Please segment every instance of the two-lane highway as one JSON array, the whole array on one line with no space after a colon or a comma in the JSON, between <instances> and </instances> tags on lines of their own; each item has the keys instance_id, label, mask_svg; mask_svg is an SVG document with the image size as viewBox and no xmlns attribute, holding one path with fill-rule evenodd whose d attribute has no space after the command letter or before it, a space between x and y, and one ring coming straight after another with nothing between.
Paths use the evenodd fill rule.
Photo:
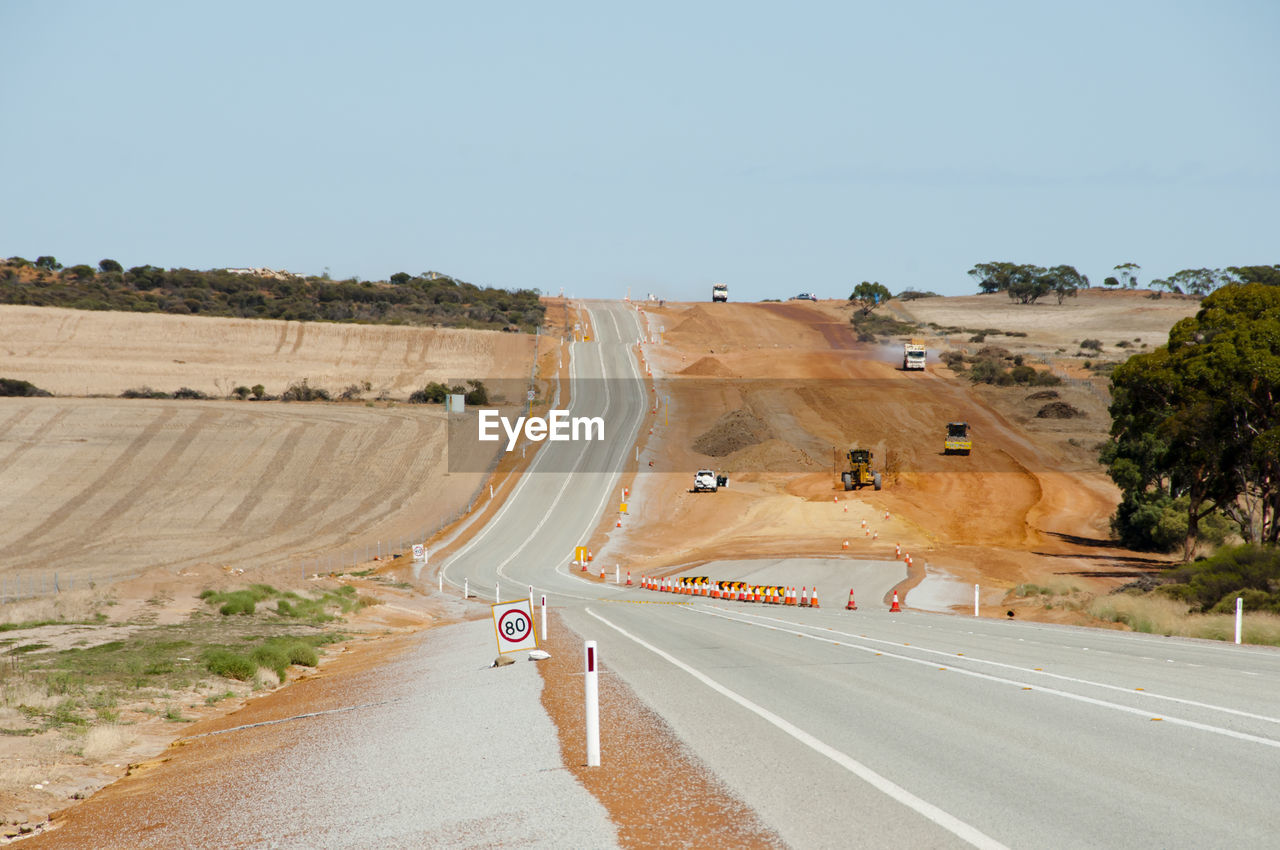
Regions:
<instances>
[{"instance_id":1,"label":"two-lane highway","mask_svg":"<svg viewBox=\"0 0 1280 850\"><path fill-rule=\"evenodd\" d=\"M536 462L561 471L525 475L498 516L443 566L450 583L488 593L501 580L503 598L519 598L530 584L549 595L570 627L600 645L601 660L657 712L711 770L793 846L1172 847L1274 847L1280 826L1272 789L1280 786L1280 653L1271 650L1125 633L878 609L801 609L700 600L681 606L620 604L652 593L582 582L564 571L574 545L584 540L616 493L617 474L572 471L606 467L597 451L627 455L646 405L644 387L628 348L640 334L634 311L620 304L591 305L596 341L574 346L574 413L609 417L615 438L606 444L547 444Z\"/></svg>"}]
</instances>

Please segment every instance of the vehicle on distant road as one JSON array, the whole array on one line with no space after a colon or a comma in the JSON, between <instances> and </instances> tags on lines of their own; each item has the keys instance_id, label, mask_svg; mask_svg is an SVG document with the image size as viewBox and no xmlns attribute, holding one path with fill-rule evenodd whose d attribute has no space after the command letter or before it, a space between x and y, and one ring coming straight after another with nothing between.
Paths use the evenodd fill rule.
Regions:
<instances>
[{"instance_id":1,"label":"vehicle on distant road","mask_svg":"<svg viewBox=\"0 0 1280 850\"><path fill-rule=\"evenodd\" d=\"M911 371L924 370L926 365L926 346L924 340L914 338L904 344L903 364L901 369Z\"/></svg>"},{"instance_id":2,"label":"vehicle on distant road","mask_svg":"<svg viewBox=\"0 0 1280 850\"><path fill-rule=\"evenodd\" d=\"M807 300L815 302L819 300L816 295L809 293L801 293L789 299L790 300Z\"/></svg>"},{"instance_id":3,"label":"vehicle on distant road","mask_svg":"<svg viewBox=\"0 0 1280 850\"><path fill-rule=\"evenodd\" d=\"M713 303L718 302L727 302L728 298L728 289L727 284L719 283L715 283L713 287L712 297Z\"/></svg>"}]
</instances>

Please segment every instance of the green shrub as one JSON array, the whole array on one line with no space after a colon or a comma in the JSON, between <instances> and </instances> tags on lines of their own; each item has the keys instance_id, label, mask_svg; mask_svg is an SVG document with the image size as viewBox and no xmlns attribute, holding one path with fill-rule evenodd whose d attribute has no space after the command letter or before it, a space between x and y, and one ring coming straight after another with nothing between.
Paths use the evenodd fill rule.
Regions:
<instances>
[{"instance_id":1,"label":"green shrub","mask_svg":"<svg viewBox=\"0 0 1280 850\"><path fill-rule=\"evenodd\" d=\"M178 399L207 399L210 397L204 392L187 387L183 387L173 393L173 398Z\"/></svg>"},{"instance_id":2,"label":"green shrub","mask_svg":"<svg viewBox=\"0 0 1280 850\"><path fill-rule=\"evenodd\" d=\"M320 400L330 401L330 395L328 391L323 389L310 387L305 378L301 383L290 385L280 397L280 401L301 401L306 402Z\"/></svg>"},{"instance_id":3,"label":"green shrub","mask_svg":"<svg viewBox=\"0 0 1280 850\"><path fill-rule=\"evenodd\" d=\"M1085 339L1080 342L1080 348L1083 350L1088 350L1096 352L1100 352L1103 347L1101 340L1089 338L1091 339Z\"/></svg>"},{"instance_id":4,"label":"green shrub","mask_svg":"<svg viewBox=\"0 0 1280 850\"><path fill-rule=\"evenodd\" d=\"M214 674L242 681L246 681L252 678L257 671L258 665L247 656L224 649L211 649L205 653L205 665L207 670Z\"/></svg>"},{"instance_id":5,"label":"green shrub","mask_svg":"<svg viewBox=\"0 0 1280 850\"><path fill-rule=\"evenodd\" d=\"M281 682L285 681L287 668L289 664L289 655L279 646L268 643L260 646L252 651L250 658L257 666L274 670Z\"/></svg>"}]
</instances>

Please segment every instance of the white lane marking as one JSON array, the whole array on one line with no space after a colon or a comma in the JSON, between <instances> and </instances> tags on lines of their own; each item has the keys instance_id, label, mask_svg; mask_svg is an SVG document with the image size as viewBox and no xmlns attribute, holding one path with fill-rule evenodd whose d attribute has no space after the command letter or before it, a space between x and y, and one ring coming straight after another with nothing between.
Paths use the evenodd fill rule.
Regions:
<instances>
[{"instance_id":1,"label":"white lane marking","mask_svg":"<svg viewBox=\"0 0 1280 850\"><path fill-rule=\"evenodd\" d=\"M797 636L925 666L936 669L938 662L916 658L882 649L832 639L828 636L818 635L730 616L702 608L690 607L683 609L690 611L758 628L765 628ZM1151 719L1151 712L1112 702L1056 689L948 665L948 672L1031 690ZM1280 748L1280 741L1185 719L1161 715L1160 719L1168 723L1224 736L1247 742L1276 748Z\"/></svg>"},{"instance_id":2,"label":"white lane marking","mask_svg":"<svg viewBox=\"0 0 1280 850\"><path fill-rule=\"evenodd\" d=\"M962 657L967 661L1015 671L1025 674L1045 677L1067 682L1180 704L1261 721L1280 724L1280 718L1248 712L1223 706L1131 688L1029 668L982 658L967 653ZM833 634L890 646L900 646L901 643L844 632L839 630L745 612L731 612L774 622L778 622L802 628L817 629L821 628L824 634ZM954 662L957 656L954 652L927 648L917 644L912 644L912 649L950 659ZM709 606L728 613L728 609Z\"/></svg>"},{"instance_id":3,"label":"white lane marking","mask_svg":"<svg viewBox=\"0 0 1280 850\"><path fill-rule=\"evenodd\" d=\"M1008 850L1004 844L915 795L843 752L832 747L779 716L726 687L689 665L586 608L586 613L690 675L700 682L768 722L783 732L839 765L883 793L975 847Z\"/></svg>"},{"instance_id":4,"label":"white lane marking","mask_svg":"<svg viewBox=\"0 0 1280 850\"><path fill-rule=\"evenodd\" d=\"M448 558L441 568L446 581L454 584L448 577L447 570L459 559L477 545L498 525L500 520L516 501L518 495L532 478L529 474L522 474L520 480L499 511L470 541ZM570 369L570 380L571 386L574 379L576 370L576 361L573 355L573 350L577 341L569 345ZM530 466L529 473L541 463L546 453L539 451Z\"/></svg>"},{"instance_id":5,"label":"white lane marking","mask_svg":"<svg viewBox=\"0 0 1280 850\"><path fill-rule=\"evenodd\" d=\"M573 477L586 458L586 450L580 453L572 470L566 475L555 498L541 520L519 547L497 566L495 573L499 578L513 580L504 571L505 567L521 554L550 518L571 483L575 483ZM498 513L475 538L451 556L442 569L446 570L497 526L502 516L515 504L518 495L529 479L529 475L525 474L515 491L511 494ZM611 479L608 487L603 488L601 499L579 538L587 533L598 519L618 477L616 473ZM570 344L570 378L571 388L578 379L578 360L572 356L574 344ZM608 379L604 379L605 403L602 415L607 416L613 405ZM624 444L629 448L636 438L641 420L639 416L634 420L630 435ZM606 373L602 345L597 345L601 377ZM633 359L628 356L627 362L638 387L639 376ZM529 472L542 460L544 453L540 452ZM593 311L588 310L593 326L596 321ZM578 394L573 393L573 405L579 402ZM621 332L614 320L614 327L620 338ZM571 596L575 595L558 592L560 596ZM574 597L590 600L594 597ZM534 585L539 591L546 588ZM478 585L478 589L484 589L483 585Z\"/></svg>"}]
</instances>

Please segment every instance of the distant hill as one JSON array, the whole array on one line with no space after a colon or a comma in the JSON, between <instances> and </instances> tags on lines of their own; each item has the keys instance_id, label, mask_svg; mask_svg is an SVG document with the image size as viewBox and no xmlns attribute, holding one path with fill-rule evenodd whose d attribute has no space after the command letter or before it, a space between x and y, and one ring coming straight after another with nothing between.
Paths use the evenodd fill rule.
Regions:
<instances>
[{"instance_id":1,"label":"distant hill","mask_svg":"<svg viewBox=\"0 0 1280 850\"><path fill-rule=\"evenodd\" d=\"M404 325L428 325L532 332L542 322L545 310L535 289L510 290L477 286L434 271L415 276L399 272L389 281L334 280L262 269L164 269L148 265L124 269L115 260L102 260L97 268L86 265L64 267L51 257L40 257L34 263L18 256L0 261L0 303L80 309L205 315L209 316Z\"/></svg>"}]
</instances>

